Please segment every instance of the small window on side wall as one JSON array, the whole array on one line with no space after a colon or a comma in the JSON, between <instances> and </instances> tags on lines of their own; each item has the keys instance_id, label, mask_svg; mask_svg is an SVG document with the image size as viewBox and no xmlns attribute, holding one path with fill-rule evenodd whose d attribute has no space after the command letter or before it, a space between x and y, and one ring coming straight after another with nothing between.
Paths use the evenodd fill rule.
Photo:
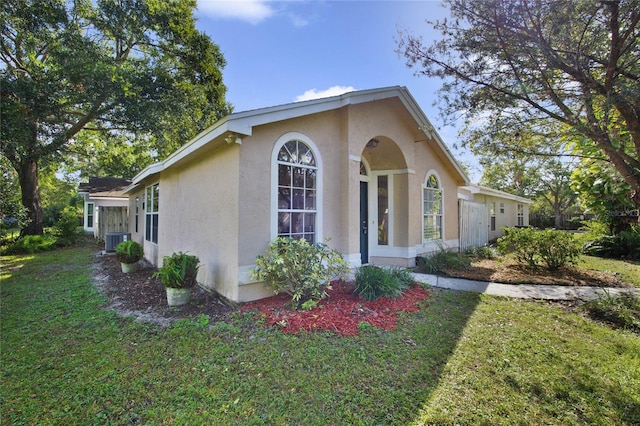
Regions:
<instances>
[{"instance_id":1,"label":"small window on side wall","mask_svg":"<svg viewBox=\"0 0 640 426\"><path fill-rule=\"evenodd\" d=\"M423 188L423 241L442 240L442 216L443 194L437 177L432 174L427 177L426 183Z\"/></svg>"},{"instance_id":2,"label":"small window on side wall","mask_svg":"<svg viewBox=\"0 0 640 426\"><path fill-rule=\"evenodd\" d=\"M157 244L158 240L159 212L159 184L155 184L145 189L145 240Z\"/></svg>"}]
</instances>

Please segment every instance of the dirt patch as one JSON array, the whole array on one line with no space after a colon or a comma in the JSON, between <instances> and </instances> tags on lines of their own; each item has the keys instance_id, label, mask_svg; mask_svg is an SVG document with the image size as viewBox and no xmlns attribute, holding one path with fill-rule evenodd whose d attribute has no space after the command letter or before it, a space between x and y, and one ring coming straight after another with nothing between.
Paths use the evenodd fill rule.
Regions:
<instances>
[{"instance_id":1,"label":"dirt patch","mask_svg":"<svg viewBox=\"0 0 640 426\"><path fill-rule=\"evenodd\" d=\"M134 317L140 321L151 322L165 327L182 318L194 318L201 314L207 315L211 322L225 320L229 314L238 309L224 302L218 295L206 291L199 287L193 289L191 300L189 304L179 307L169 307L166 300L166 292L159 279L151 277L156 269L146 261L140 261L140 269L136 272L126 274L122 273L120 265L115 256L111 255L97 255L93 273L95 285L110 300L106 307L113 309L121 315Z\"/></svg>"},{"instance_id":2,"label":"dirt patch","mask_svg":"<svg viewBox=\"0 0 640 426\"><path fill-rule=\"evenodd\" d=\"M536 284L570 286L596 286L626 288L633 288L634 285L623 281L616 275L604 272L584 269L577 267L565 267L553 272L543 269L533 269L521 266L510 260L484 260L473 261L471 268L455 270L450 269L445 271L447 276L484 281L511 284Z\"/></svg>"}]
</instances>

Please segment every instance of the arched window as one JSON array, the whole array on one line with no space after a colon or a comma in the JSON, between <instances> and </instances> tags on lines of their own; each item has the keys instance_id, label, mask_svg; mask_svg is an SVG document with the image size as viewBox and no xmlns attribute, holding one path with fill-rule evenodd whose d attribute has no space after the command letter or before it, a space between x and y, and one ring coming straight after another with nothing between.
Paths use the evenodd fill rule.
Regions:
<instances>
[{"instance_id":1,"label":"arched window","mask_svg":"<svg viewBox=\"0 0 640 426\"><path fill-rule=\"evenodd\" d=\"M439 184L438 178L433 174L429 174L423 188L423 241L442 240L442 190Z\"/></svg>"},{"instance_id":2,"label":"arched window","mask_svg":"<svg viewBox=\"0 0 640 426\"><path fill-rule=\"evenodd\" d=\"M298 139L292 139L284 143L278 150L276 159L277 163L277 235L286 237L303 238L312 243L316 242L317 237L318 195L318 166L315 154L309 145Z\"/></svg>"}]
</instances>

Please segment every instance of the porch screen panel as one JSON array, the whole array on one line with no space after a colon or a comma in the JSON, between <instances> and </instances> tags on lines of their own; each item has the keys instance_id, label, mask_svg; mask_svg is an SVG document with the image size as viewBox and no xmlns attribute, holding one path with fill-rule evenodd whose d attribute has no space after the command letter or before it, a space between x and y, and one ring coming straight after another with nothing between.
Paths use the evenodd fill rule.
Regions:
<instances>
[{"instance_id":1,"label":"porch screen panel","mask_svg":"<svg viewBox=\"0 0 640 426\"><path fill-rule=\"evenodd\" d=\"M284 144L278 154L278 196L278 236L290 237L298 239L303 238L312 243L315 243L317 208L316 201L317 181L316 183L317 171L315 157L311 149L304 142L297 140L293 140Z\"/></svg>"}]
</instances>

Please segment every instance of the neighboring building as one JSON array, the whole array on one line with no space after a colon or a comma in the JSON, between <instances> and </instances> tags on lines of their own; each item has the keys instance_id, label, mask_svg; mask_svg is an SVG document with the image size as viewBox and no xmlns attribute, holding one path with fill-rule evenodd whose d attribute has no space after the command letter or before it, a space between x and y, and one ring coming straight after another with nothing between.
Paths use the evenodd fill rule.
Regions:
<instances>
[{"instance_id":1,"label":"neighboring building","mask_svg":"<svg viewBox=\"0 0 640 426\"><path fill-rule=\"evenodd\" d=\"M146 258L155 265L161 264L163 257L180 250L199 256L202 264L198 278L201 284L236 302L250 301L271 295L271 290L249 277L257 255L261 255L276 236L289 236L319 242L329 239L329 245L341 251L352 267L367 263L390 265L414 265L416 255L436 250L439 246L458 247L458 187L469 184L467 177L405 86L349 92L338 96L231 114L212 125L163 161L149 166L136 176L124 193L129 194L130 230L133 240L143 243Z\"/></svg>"},{"instance_id":2,"label":"neighboring building","mask_svg":"<svg viewBox=\"0 0 640 426\"><path fill-rule=\"evenodd\" d=\"M106 233L119 232L128 232L128 210L129 200L127 195L123 193L123 189L131 184L131 180L111 177L90 177L88 183L79 183L79 195L83 196L84 200L84 208L83 223L84 231L93 234L98 240L105 240Z\"/></svg>"},{"instance_id":3,"label":"neighboring building","mask_svg":"<svg viewBox=\"0 0 640 426\"><path fill-rule=\"evenodd\" d=\"M477 223L482 223L487 229L487 238L488 242L493 242L503 235L502 227L525 227L529 226L529 207L534 201L526 198L510 194L506 192L475 184L459 187L459 196L461 200L467 200L484 205L486 210L485 215L486 221Z\"/></svg>"}]
</instances>

